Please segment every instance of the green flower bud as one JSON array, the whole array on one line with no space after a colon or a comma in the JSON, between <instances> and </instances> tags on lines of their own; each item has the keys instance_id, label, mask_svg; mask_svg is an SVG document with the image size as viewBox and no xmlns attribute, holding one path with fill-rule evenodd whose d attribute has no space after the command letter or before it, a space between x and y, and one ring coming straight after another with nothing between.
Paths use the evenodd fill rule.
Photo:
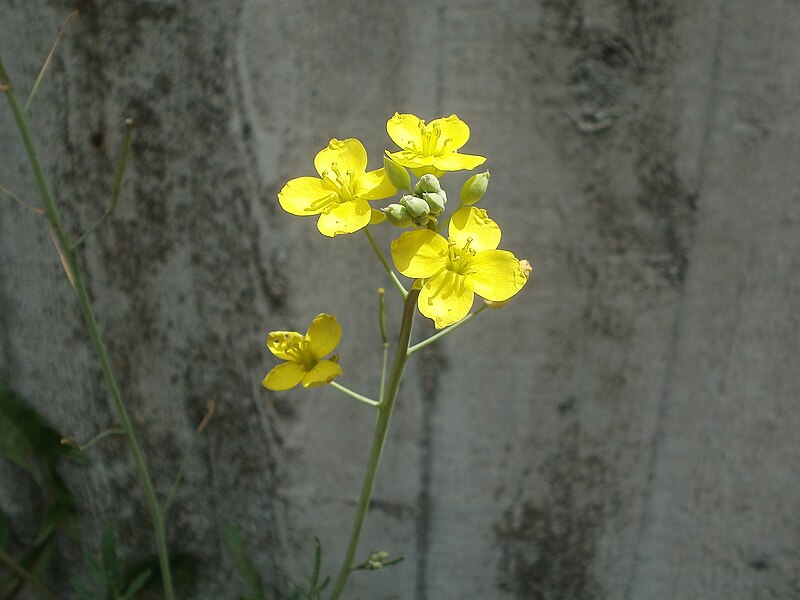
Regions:
<instances>
[{"instance_id":1,"label":"green flower bud","mask_svg":"<svg viewBox=\"0 0 800 600\"><path fill-rule=\"evenodd\" d=\"M474 175L467 180L463 186L460 193L460 198L462 205L471 205L479 201L485 193L488 187L488 183L490 175L488 171Z\"/></svg>"},{"instance_id":2,"label":"green flower bud","mask_svg":"<svg viewBox=\"0 0 800 600\"><path fill-rule=\"evenodd\" d=\"M386 217L388 222L395 226L402 227L406 227L412 224L411 216L405 207L399 204L391 204L382 210Z\"/></svg>"},{"instance_id":3,"label":"green flower bud","mask_svg":"<svg viewBox=\"0 0 800 600\"><path fill-rule=\"evenodd\" d=\"M401 199L400 203L405 207L412 218L417 218L427 216L431 211L429 205L424 199L410 195L406 195Z\"/></svg>"},{"instance_id":4,"label":"green flower bud","mask_svg":"<svg viewBox=\"0 0 800 600\"><path fill-rule=\"evenodd\" d=\"M384 156L384 166L387 177L394 187L398 189L410 189L410 176L405 167L397 163L387 156Z\"/></svg>"},{"instance_id":5,"label":"green flower bud","mask_svg":"<svg viewBox=\"0 0 800 600\"><path fill-rule=\"evenodd\" d=\"M424 174L419 180L414 187L414 193L420 195L423 193L435 193L441 191L441 187L438 178L431 174Z\"/></svg>"},{"instance_id":6,"label":"green flower bud","mask_svg":"<svg viewBox=\"0 0 800 600\"><path fill-rule=\"evenodd\" d=\"M422 196L427 203L430 209L430 213L437 216L444 208L446 201L446 196L443 196L443 191L438 193L423 193Z\"/></svg>"}]
</instances>

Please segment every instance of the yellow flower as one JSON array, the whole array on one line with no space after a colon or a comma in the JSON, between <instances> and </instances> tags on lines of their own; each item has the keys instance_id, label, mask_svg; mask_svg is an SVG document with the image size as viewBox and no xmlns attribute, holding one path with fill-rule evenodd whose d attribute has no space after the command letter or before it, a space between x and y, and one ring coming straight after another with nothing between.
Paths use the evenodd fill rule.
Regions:
<instances>
[{"instance_id":1,"label":"yellow flower","mask_svg":"<svg viewBox=\"0 0 800 600\"><path fill-rule=\"evenodd\" d=\"M319 152L314 159L314 165L320 177L302 177L290 180L277 195L283 209L293 215L304 216L320 215L317 226L321 233L329 237L358 231L370 223L372 212L368 201L386 198L395 194L396 190L386 176L384 168L366 173L367 153L362 143L358 139L351 138L344 140L332 139L326 148Z\"/></svg>"},{"instance_id":2,"label":"yellow flower","mask_svg":"<svg viewBox=\"0 0 800 600\"><path fill-rule=\"evenodd\" d=\"M291 331L275 331L268 334L267 347L277 357L288 362L279 364L270 371L261 383L265 388L276 391L288 390L301 382L304 387L323 385L329 383L343 372L335 359L329 361L321 358L333 351L340 341L342 332L341 327L333 315L323 313L314 318L305 335Z\"/></svg>"},{"instance_id":3,"label":"yellow flower","mask_svg":"<svg viewBox=\"0 0 800 600\"><path fill-rule=\"evenodd\" d=\"M501 229L487 215L486 211L471 206L462 208L452 215L449 227L449 240L430 230L407 231L393 242L391 248L393 259L399 271L406 276L421 279L421 289L418 302L420 313L433 320L437 329L456 323L470 313L475 293L489 301L504 301L515 295L528 281L519 260L510 252L496 249L501 239Z\"/></svg>"},{"instance_id":4,"label":"yellow flower","mask_svg":"<svg viewBox=\"0 0 800 600\"><path fill-rule=\"evenodd\" d=\"M468 141L470 133L469 127L454 114L448 117L436 119L427 124L413 114L396 114L387 123L387 132L390 137L402 150L387 154L394 161L411 169L414 174L418 176L429 173L439 176L445 171L471 170L484 163L486 158L481 156L464 154L456 152Z\"/></svg>"}]
</instances>

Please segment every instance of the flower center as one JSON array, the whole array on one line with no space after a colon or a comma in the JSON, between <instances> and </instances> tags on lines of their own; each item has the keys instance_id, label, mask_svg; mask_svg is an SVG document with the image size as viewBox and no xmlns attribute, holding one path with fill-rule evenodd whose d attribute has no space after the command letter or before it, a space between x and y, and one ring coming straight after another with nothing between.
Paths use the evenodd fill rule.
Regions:
<instances>
[{"instance_id":1,"label":"flower center","mask_svg":"<svg viewBox=\"0 0 800 600\"><path fill-rule=\"evenodd\" d=\"M301 363L306 371L309 371L315 367L319 360L315 354L311 349L308 339L304 337L299 339L288 334L284 334L283 338L276 341L276 348L290 357L293 362Z\"/></svg>"},{"instance_id":2,"label":"flower center","mask_svg":"<svg viewBox=\"0 0 800 600\"><path fill-rule=\"evenodd\" d=\"M421 147L414 141L408 141L410 150L416 154L424 156L437 156L446 153L448 145L452 143L451 138L442 138L442 133L441 128L438 124L430 125L426 125L424 121L420 121L419 125L421 141Z\"/></svg>"},{"instance_id":3,"label":"flower center","mask_svg":"<svg viewBox=\"0 0 800 600\"><path fill-rule=\"evenodd\" d=\"M469 236L465 245L459 248L455 241L450 240L448 246L448 255L446 267L448 270L460 275L465 276L476 272L471 266L472 258L476 255L476 251L470 248L471 242L474 240Z\"/></svg>"},{"instance_id":4,"label":"flower center","mask_svg":"<svg viewBox=\"0 0 800 600\"><path fill-rule=\"evenodd\" d=\"M327 188L331 190L334 194L328 197L317 200L310 205L307 210L316 213L320 212L327 213L340 204L350 201L355 199L358 182L358 178L355 172L351 170L346 171L343 173L335 161L328 170L323 171L322 175L322 179Z\"/></svg>"}]
</instances>

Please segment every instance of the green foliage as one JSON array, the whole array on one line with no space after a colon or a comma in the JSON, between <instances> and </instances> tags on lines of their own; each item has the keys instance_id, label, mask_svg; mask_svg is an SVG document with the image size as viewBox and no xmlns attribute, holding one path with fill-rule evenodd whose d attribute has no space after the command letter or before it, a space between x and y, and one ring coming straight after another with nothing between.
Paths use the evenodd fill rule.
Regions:
<instances>
[{"instance_id":1,"label":"green foliage","mask_svg":"<svg viewBox=\"0 0 800 600\"><path fill-rule=\"evenodd\" d=\"M270 600L264 590L264 583L245 545L241 534L236 528L229 526L225 532L225 539L237 568L250 587L250 594L239 598L239 600ZM320 582L321 560L321 546L319 540L315 538L315 550L314 563L311 574L308 578L308 588L291 581L293 589L291 595L285 600L322 600L321 594L329 583L331 578L326 577Z\"/></svg>"},{"instance_id":2,"label":"green foliage","mask_svg":"<svg viewBox=\"0 0 800 600\"><path fill-rule=\"evenodd\" d=\"M103 600L108 597L114 600L132 600L138 592L142 590L152 574L152 569L141 570L133 573L124 573L124 561L119 557L116 547L116 537L113 529L110 525L106 525L103 531L101 545L100 561L87 554L84 560L97 581L102 584L106 594L100 596L96 595L74 579L71 583L78 595L79 600Z\"/></svg>"},{"instance_id":3,"label":"green foliage","mask_svg":"<svg viewBox=\"0 0 800 600\"><path fill-rule=\"evenodd\" d=\"M11 525L10 520L4 511L0 508L0 551L4 551L8 546L10 541L11 533Z\"/></svg>"},{"instance_id":4,"label":"green foliage","mask_svg":"<svg viewBox=\"0 0 800 600\"><path fill-rule=\"evenodd\" d=\"M191 597L190 592L196 578L197 566L197 561L196 557L186 553L176 552L171 552L169 558L170 568L173 583L177 595L184 598ZM129 580L146 571L151 571L154 575L147 583L145 589L155 591L163 588L162 576L159 564L159 558L157 554L153 554L135 562L126 570L126 576Z\"/></svg>"},{"instance_id":5,"label":"green foliage","mask_svg":"<svg viewBox=\"0 0 800 600\"><path fill-rule=\"evenodd\" d=\"M63 437L54 429L34 410L24 403L22 399L0 383L0 452L28 472L38 484L42 484L45 472L54 466L58 458L63 457L80 464L88 462L84 453L74 446L62 443Z\"/></svg>"},{"instance_id":6,"label":"green foliage","mask_svg":"<svg viewBox=\"0 0 800 600\"><path fill-rule=\"evenodd\" d=\"M35 578L39 580L48 567L54 546L54 536L57 530L70 522L76 512L75 500L55 468L62 457L78 464L86 464L87 458L79 448L62 443L62 436L46 422L44 418L0 382L0 455L22 468L39 487L45 502L45 512L34 539L29 541L17 541L12 523L7 513L0 509L0 550L4 551L13 546L25 547L20 556L12 559ZM18 596L28 583L15 572L0 580L0 597L9 599Z\"/></svg>"}]
</instances>

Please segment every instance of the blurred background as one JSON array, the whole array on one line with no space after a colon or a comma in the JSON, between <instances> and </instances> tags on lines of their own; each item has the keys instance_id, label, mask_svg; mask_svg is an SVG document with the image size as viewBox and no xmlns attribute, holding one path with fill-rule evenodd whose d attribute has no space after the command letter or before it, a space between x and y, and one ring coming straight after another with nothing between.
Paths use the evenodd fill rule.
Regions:
<instances>
[{"instance_id":1,"label":"blurred background","mask_svg":"<svg viewBox=\"0 0 800 600\"><path fill-rule=\"evenodd\" d=\"M397 110L430 119L455 113L472 127L465 152L487 156L492 185L481 204L503 228L503 247L534 264L533 280L506 308L485 313L411 361L399 398L358 557L383 549L406 560L387 570L352 575L346 597L367 600L532 600L795 599L800 597L800 364L800 187L796 176L800 159L800 4L792 0L555 0L366 2L362 0L1 0L0 56L24 99L65 17L78 8L29 115L67 227L77 237L107 207L126 117L135 121L133 145L117 212L79 252L98 317L160 495L165 497L194 431L214 401L217 409L193 452L167 524L171 547L196 566L190 598L237 598L246 588L222 535L228 525L238 528L273 597L281 597L310 571L316 535L323 548L323 573L336 573L349 531L373 428L373 412L330 388L271 393L259 383L275 362L264 346L269 329L304 329L318 312L335 312L343 326L341 383L369 395L377 387L380 358L376 287L387 286L390 334L397 335L399 303L363 235L323 238L310 220L283 214L275 197L287 179L313 174L313 156L333 137L362 139L375 169L390 143L384 124ZM0 379L66 437L84 442L116 423L96 359L44 220L3 195L0 199ZM44 583L71 599L70 578L86 579L85 553L96 554L104 524L114 525L120 553L132 562L154 553L150 523L131 457L121 437L109 437L87 450L88 466L62 462L56 470L75 499L76 517L55 538ZM9 551L24 552L35 535L47 498L22 467L0 459L0 504L14 530ZM39 197L6 102L0 109L0 184L34 206ZM453 198L468 174L456 173L442 180ZM420 318L415 340L434 331Z\"/></svg>"}]
</instances>

